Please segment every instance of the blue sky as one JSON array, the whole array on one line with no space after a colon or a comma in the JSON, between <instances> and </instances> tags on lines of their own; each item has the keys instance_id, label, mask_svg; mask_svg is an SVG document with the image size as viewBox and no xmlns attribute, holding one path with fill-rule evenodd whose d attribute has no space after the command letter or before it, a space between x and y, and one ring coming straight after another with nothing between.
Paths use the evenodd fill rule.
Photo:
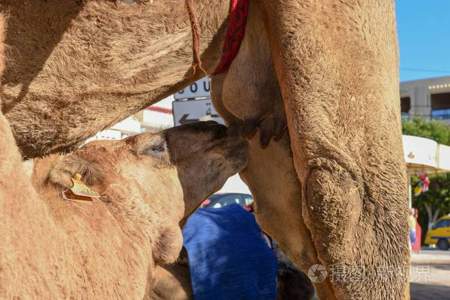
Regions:
<instances>
[{"instance_id":1,"label":"blue sky","mask_svg":"<svg viewBox=\"0 0 450 300\"><path fill-rule=\"evenodd\" d=\"M400 67L401 81L450 75L450 0L397 0L397 22L400 46Z\"/></svg>"}]
</instances>

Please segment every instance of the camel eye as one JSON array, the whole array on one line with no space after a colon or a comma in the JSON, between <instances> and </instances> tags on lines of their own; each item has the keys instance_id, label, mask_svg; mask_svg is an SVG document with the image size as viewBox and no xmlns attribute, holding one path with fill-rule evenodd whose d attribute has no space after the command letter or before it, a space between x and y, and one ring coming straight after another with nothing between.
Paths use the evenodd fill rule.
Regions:
<instances>
[{"instance_id":1,"label":"camel eye","mask_svg":"<svg viewBox=\"0 0 450 300\"><path fill-rule=\"evenodd\" d=\"M150 147L150 151L155 152L164 152L165 150L165 143L159 143L161 144L153 145Z\"/></svg>"},{"instance_id":2,"label":"camel eye","mask_svg":"<svg viewBox=\"0 0 450 300\"><path fill-rule=\"evenodd\" d=\"M152 134L144 133L146 134L137 135L132 139L128 142L131 144L131 151L137 155L146 156L159 159L160 160L168 160L169 156L169 148L164 135L158 134Z\"/></svg>"},{"instance_id":3,"label":"camel eye","mask_svg":"<svg viewBox=\"0 0 450 300\"><path fill-rule=\"evenodd\" d=\"M167 148L165 140L160 140L156 141L150 145L148 145L144 151L143 150L142 154L151 156L159 158L166 156Z\"/></svg>"}]
</instances>

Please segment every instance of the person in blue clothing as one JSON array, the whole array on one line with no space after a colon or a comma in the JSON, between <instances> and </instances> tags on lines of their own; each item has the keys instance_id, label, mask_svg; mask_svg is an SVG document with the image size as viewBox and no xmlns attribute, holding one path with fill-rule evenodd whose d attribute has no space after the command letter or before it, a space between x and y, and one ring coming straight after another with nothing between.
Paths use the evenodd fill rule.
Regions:
<instances>
[{"instance_id":1,"label":"person in blue clothing","mask_svg":"<svg viewBox=\"0 0 450 300\"><path fill-rule=\"evenodd\" d=\"M225 300L234 299L257 300L267 300L276 299L277 289L277 262L276 255L265 241L253 215L238 205L231 205L220 208L202 208L197 210L188 220L183 229L184 243L188 256L193 295L195 300Z\"/></svg>"}]
</instances>

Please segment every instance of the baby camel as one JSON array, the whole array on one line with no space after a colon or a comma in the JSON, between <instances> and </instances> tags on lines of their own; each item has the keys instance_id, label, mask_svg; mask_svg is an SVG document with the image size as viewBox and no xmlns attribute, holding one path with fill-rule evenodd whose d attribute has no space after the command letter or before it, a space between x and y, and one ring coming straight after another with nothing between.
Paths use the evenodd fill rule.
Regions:
<instances>
[{"instance_id":1,"label":"baby camel","mask_svg":"<svg viewBox=\"0 0 450 300\"><path fill-rule=\"evenodd\" d=\"M240 171L246 164L246 142L240 138L228 136L227 128L211 121L172 128L155 134L147 133L128 138L121 141L105 141L93 142L68 155L54 155L35 161L31 182L22 170L16 169L21 173L13 178L20 179L19 190L14 188L15 182L6 179L0 183L10 187L3 191L10 191L1 199L0 214L0 232L4 241L0 246L0 298L81 299L143 299L153 289L156 265L175 261L183 245L179 222L209 195L219 189L228 177ZM62 194L72 187L72 180L77 174L81 175L83 184L100 196L92 201L64 200Z\"/></svg>"}]
</instances>

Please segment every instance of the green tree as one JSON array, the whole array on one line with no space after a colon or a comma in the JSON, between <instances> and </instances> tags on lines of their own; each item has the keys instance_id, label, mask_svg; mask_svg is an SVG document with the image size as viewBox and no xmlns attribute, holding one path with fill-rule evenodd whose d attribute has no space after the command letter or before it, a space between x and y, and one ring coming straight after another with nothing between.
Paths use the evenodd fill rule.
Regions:
<instances>
[{"instance_id":1,"label":"green tree","mask_svg":"<svg viewBox=\"0 0 450 300\"><path fill-rule=\"evenodd\" d=\"M419 222L424 230L425 230L441 216L450 212L450 173L444 174L429 174L430 182L429 190L419 195L413 195L413 206L419 209L420 213L419 218ZM434 120L430 121L418 118L402 122L403 134L423 137L432 139L441 144L450 145L450 126L446 123ZM419 184L419 180L417 176L413 176L411 180L413 190Z\"/></svg>"},{"instance_id":2,"label":"green tree","mask_svg":"<svg viewBox=\"0 0 450 300\"><path fill-rule=\"evenodd\" d=\"M403 134L416 136L428 138L432 139L441 144L450 145L450 127L448 124L441 121L431 120L431 121L420 118L416 118L414 119L405 121L404 120L402 124Z\"/></svg>"},{"instance_id":3,"label":"green tree","mask_svg":"<svg viewBox=\"0 0 450 300\"><path fill-rule=\"evenodd\" d=\"M430 228L432 223L433 223L442 215L450 213L450 172L445 174L441 174L429 175L430 183L429 190L419 195L413 195L413 206L419 209L420 214L419 217L419 221L424 229ZM411 181L413 189L419 184L419 180L417 176L413 176Z\"/></svg>"}]
</instances>

